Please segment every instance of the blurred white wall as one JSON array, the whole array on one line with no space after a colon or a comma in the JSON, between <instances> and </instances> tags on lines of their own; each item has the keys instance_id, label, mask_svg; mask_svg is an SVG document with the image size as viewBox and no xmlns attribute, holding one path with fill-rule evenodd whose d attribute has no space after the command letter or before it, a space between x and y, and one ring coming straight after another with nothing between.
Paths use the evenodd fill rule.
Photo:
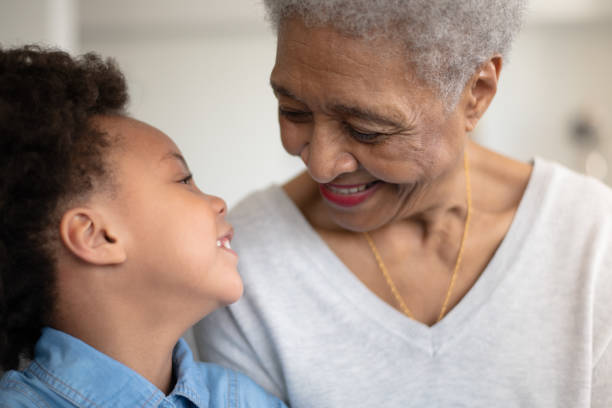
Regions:
<instances>
[{"instance_id":1,"label":"blurred white wall","mask_svg":"<svg viewBox=\"0 0 612 408\"><path fill-rule=\"evenodd\" d=\"M12 0L0 0L0 43L5 47L27 43L38 43L51 44L71 52L79 51L78 41L79 35L78 29L77 0L30 0L26 1Z\"/></svg>"},{"instance_id":2,"label":"blurred white wall","mask_svg":"<svg viewBox=\"0 0 612 408\"><path fill-rule=\"evenodd\" d=\"M280 145L275 114L276 104L268 85L268 76L274 60L274 41L268 33L254 33L247 36L209 32L201 36L175 38L151 37L136 39L124 38L120 40L90 39L84 43L86 47L117 58L129 81L132 99L130 113L137 118L155 125L173 138L183 152L195 176L197 183L204 191L222 196L231 206L248 191L275 182L282 182L299 169L299 161L285 154Z\"/></svg>"},{"instance_id":3,"label":"blurred white wall","mask_svg":"<svg viewBox=\"0 0 612 408\"><path fill-rule=\"evenodd\" d=\"M80 8L82 51L91 50L115 57L128 78L132 97L131 112L135 117L159 127L177 142L191 167L198 184L204 191L222 196L230 206L249 191L274 182L283 182L300 169L300 161L284 153L280 144L276 120L276 103L268 84L269 74L275 58L275 39L264 20L262 8L258 0L237 0L230 2L218 0L183 0L170 2L142 0L122 1L83 1Z\"/></svg>"},{"instance_id":4,"label":"blurred white wall","mask_svg":"<svg viewBox=\"0 0 612 408\"><path fill-rule=\"evenodd\" d=\"M525 28L516 43L509 62L502 72L498 94L474 136L483 144L518 159L527 160L535 155L558 161L579 171L585 171L585 156L589 149L596 148L612 165L612 26L611 22L582 23L533 23ZM587 115L597 127L600 142L598 146L581 146L573 142L571 129L579 115ZM605 181L612 181L610 168Z\"/></svg>"}]
</instances>

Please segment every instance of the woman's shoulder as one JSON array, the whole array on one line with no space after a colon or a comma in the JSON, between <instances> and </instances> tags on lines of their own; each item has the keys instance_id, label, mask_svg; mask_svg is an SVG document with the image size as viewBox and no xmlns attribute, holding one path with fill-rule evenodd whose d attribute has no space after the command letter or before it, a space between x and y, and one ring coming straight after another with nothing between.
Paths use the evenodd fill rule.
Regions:
<instances>
[{"instance_id":1,"label":"woman's shoulder","mask_svg":"<svg viewBox=\"0 0 612 408\"><path fill-rule=\"evenodd\" d=\"M291 201L287 196L281 186L273 184L265 188L251 192L243 198L234 206L230 209L229 216L229 220L233 223L247 223L260 220L258 221L266 222L268 217L272 216L282 210L293 205Z\"/></svg>"},{"instance_id":2,"label":"woman's shoulder","mask_svg":"<svg viewBox=\"0 0 612 408\"><path fill-rule=\"evenodd\" d=\"M281 400L267 392L260 386L247 376L235 370L212 363L199 362L198 365L204 377L210 392L210 400L219 402L219 407L286 407Z\"/></svg>"},{"instance_id":3,"label":"woman's shoulder","mask_svg":"<svg viewBox=\"0 0 612 408\"><path fill-rule=\"evenodd\" d=\"M548 247L565 256L578 256L612 246L612 190L600 181L578 173L560 164L536 157L532 174L513 222L515 229L520 230L523 237L538 247Z\"/></svg>"},{"instance_id":4,"label":"woman's shoulder","mask_svg":"<svg viewBox=\"0 0 612 408\"><path fill-rule=\"evenodd\" d=\"M564 215L570 220L585 223L595 222L599 223L605 219L612 217L612 189L599 180L572 170L558 163L539 158L534 158L534 172L529 187L537 193L533 195L540 207L550 213L556 212L557 216Z\"/></svg>"},{"instance_id":5,"label":"woman's shoulder","mask_svg":"<svg viewBox=\"0 0 612 408\"><path fill-rule=\"evenodd\" d=\"M236 231L232 244L240 246L244 241L250 248L258 242L266 246L269 242L264 239L274 237L277 245L279 236L291 241L297 232L310 228L308 223L299 209L281 186L277 185L272 185L264 189L252 193L244 198L230 210L228 220Z\"/></svg>"}]
</instances>

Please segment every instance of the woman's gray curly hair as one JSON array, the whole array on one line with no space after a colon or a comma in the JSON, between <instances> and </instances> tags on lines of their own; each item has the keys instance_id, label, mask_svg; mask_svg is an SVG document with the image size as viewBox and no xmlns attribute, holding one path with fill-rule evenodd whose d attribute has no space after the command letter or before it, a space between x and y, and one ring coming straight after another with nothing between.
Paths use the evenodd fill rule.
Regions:
<instances>
[{"instance_id":1,"label":"woman's gray curly hair","mask_svg":"<svg viewBox=\"0 0 612 408\"><path fill-rule=\"evenodd\" d=\"M269 20L277 31L281 27L283 20L289 17L299 17L310 27L328 25L344 34L365 39L382 36L401 43L407 48L409 61L416 70L417 76L427 84L436 89L448 108L455 106L463 89L470 78L482 64L497 54L507 57L512 41L520 29L522 17L527 0L264 0Z\"/></svg>"}]
</instances>

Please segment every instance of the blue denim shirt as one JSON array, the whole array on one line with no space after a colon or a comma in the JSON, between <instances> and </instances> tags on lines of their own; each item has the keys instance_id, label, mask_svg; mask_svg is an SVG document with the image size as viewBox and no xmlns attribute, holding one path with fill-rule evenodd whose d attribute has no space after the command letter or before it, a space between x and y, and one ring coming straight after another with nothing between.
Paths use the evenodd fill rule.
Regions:
<instances>
[{"instance_id":1,"label":"blue denim shirt","mask_svg":"<svg viewBox=\"0 0 612 408\"><path fill-rule=\"evenodd\" d=\"M70 335L47 327L43 329L42 335L36 345L34 361L23 371L8 371L0 381L0 408L37 407L174 407L178 408L277 407L286 407L279 399L268 394L246 376L229 369L214 364L194 362L189 346L181 339L176 345L173 354L173 367L176 379L174 390L167 396L143 377L129 368Z\"/></svg>"}]
</instances>

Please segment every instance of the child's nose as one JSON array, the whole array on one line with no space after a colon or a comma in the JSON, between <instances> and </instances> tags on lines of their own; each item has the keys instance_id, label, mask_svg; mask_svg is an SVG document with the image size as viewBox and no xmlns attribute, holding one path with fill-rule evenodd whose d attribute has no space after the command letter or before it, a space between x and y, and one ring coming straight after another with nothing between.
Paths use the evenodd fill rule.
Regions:
<instances>
[{"instance_id":1,"label":"child's nose","mask_svg":"<svg viewBox=\"0 0 612 408\"><path fill-rule=\"evenodd\" d=\"M216 196L210 196L212 206L219 216L225 216L227 212L227 205L225 201L221 198Z\"/></svg>"}]
</instances>

